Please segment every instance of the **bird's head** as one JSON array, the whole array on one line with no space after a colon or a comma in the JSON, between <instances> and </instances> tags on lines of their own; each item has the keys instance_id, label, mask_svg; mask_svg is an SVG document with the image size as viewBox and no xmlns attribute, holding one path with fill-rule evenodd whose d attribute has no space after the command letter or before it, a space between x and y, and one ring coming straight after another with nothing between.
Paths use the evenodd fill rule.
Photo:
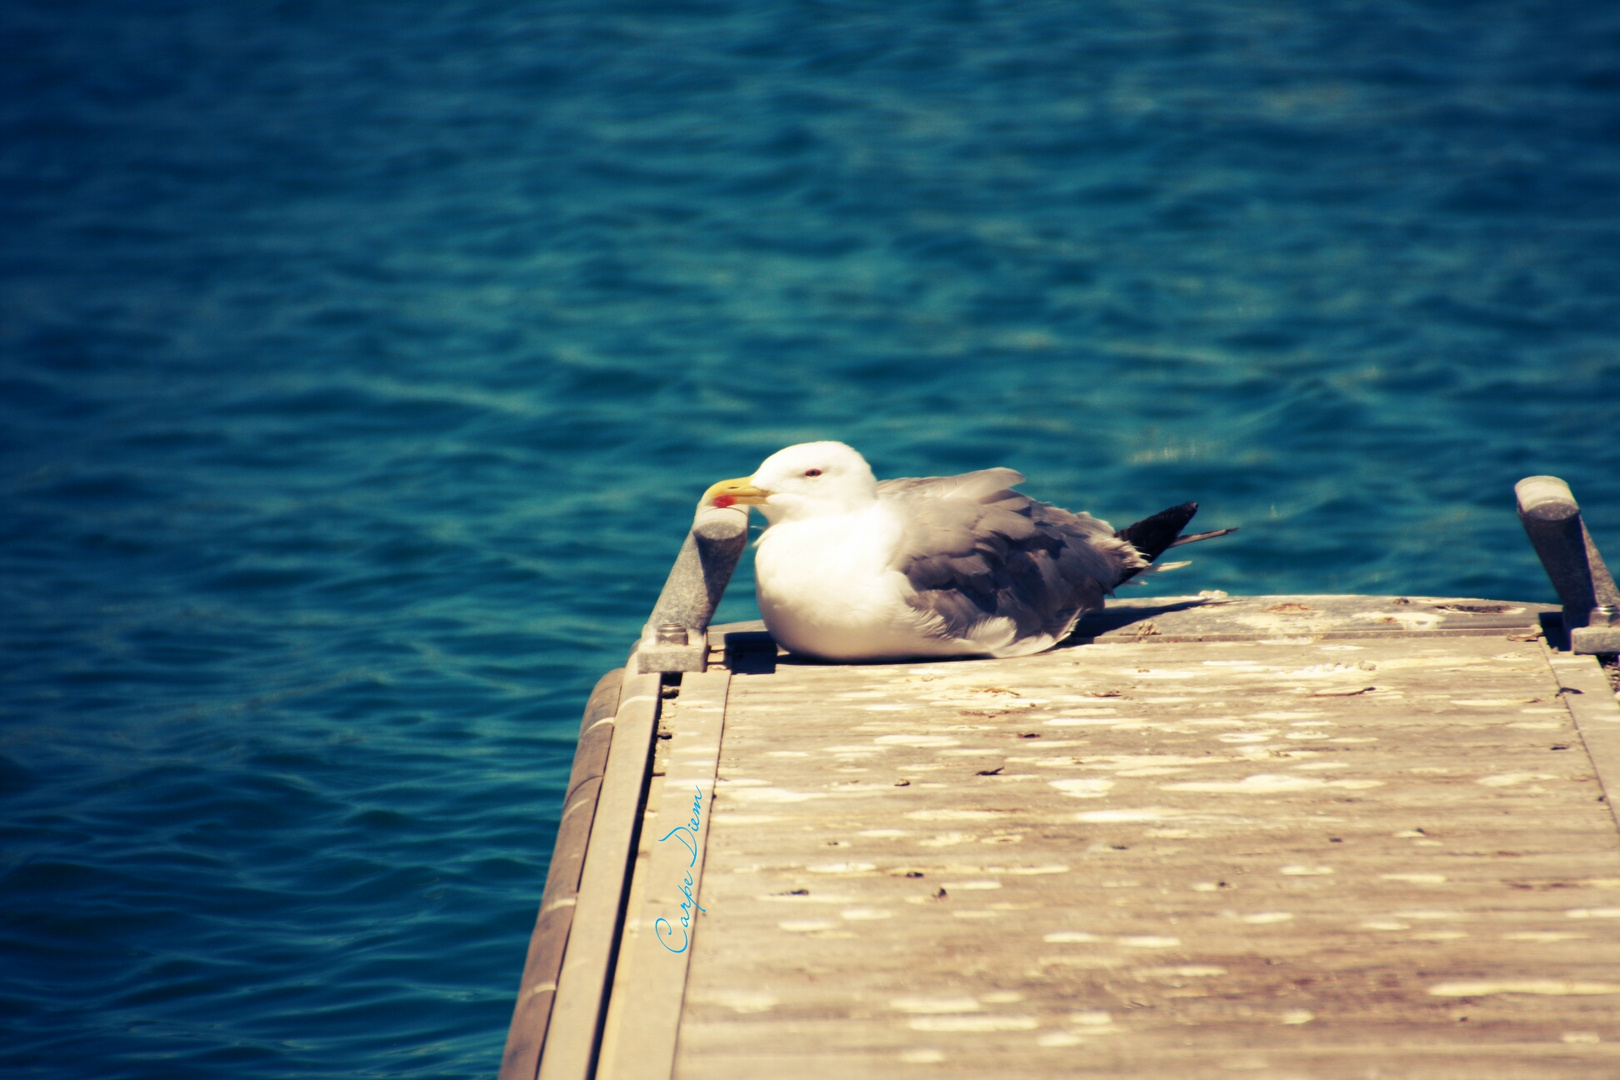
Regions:
<instances>
[{"instance_id":1,"label":"bird's head","mask_svg":"<svg viewBox=\"0 0 1620 1080\"><path fill-rule=\"evenodd\" d=\"M751 477L722 481L712 486L704 495L703 503L716 506L757 505L768 521L849 511L875 500L877 483L868 462L856 451L843 443L826 441L792 445L768 457Z\"/></svg>"}]
</instances>

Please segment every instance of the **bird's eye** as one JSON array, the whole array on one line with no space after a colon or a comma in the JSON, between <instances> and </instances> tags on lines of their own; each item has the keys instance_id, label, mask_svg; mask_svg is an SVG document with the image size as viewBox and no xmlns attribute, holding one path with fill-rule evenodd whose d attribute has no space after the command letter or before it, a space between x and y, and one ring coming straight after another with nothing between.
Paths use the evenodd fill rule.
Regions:
<instances>
[{"instance_id":1,"label":"bird's eye","mask_svg":"<svg viewBox=\"0 0 1620 1080\"><path fill-rule=\"evenodd\" d=\"M804 475L808 477L817 477L822 474L822 470L818 469L810 469L805 471Z\"/></svg>"}]
</instances>

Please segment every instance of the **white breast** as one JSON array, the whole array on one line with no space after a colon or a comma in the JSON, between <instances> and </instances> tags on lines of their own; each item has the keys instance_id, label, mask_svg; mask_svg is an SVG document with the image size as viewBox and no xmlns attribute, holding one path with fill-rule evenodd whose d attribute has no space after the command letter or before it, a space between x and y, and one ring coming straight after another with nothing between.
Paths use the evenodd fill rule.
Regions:
<instances>
[{"instance_id":1,"label":"white breast","mask_svg":"<svg viewBox=\"0 0 1620 1080\"><path fill-rule=\"evenodd\" d=\"M888 568L900 538L900 522L880 503L850 513L784 521L767 528L756 549L757 600L768 629L780 644L797 653L844 660L910 655L944 655L951 651L925 632L921 616L904 601L910 587L901 573Z\"/></svg>"}]
</instances>

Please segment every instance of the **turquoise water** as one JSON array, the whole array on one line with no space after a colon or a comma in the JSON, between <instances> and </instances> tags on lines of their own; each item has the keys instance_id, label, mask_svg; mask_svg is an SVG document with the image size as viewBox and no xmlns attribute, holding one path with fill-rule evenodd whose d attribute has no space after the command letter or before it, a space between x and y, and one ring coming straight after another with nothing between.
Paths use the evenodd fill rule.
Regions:
<instances>
[{"instance_id":1,"label":"turquoise water","mask_svg":"<svg viewBox=\"0 0 1620 1080\"><path fill-rule=\"evenodd\" d=\"M651 605L701 490L792 441L837 437L864 449L882 476L1016 466L1036 496L1124 523L1185 499L1201 501L1200 526L1243 525L1154 590L1405 592L1552 599L1512 512L1511 483L1539 471L1570 480L1599 539L1620 559L1620 7L1596 3L830 3L133 3L12 0L0 16L0 1069L9 1077L464 1077L494 1073L547 863L580 707L595 677L618 664ZM720 616L753 617L746 564Z\"/></svg>"}]
</instances>

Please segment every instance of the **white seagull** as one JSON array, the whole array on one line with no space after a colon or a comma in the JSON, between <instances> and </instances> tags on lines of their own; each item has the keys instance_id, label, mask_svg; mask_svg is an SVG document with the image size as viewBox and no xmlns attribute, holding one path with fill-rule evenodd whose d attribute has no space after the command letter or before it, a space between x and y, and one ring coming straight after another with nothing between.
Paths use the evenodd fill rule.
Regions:
<instances>
[{"instance_id":1,"label":"white seagull","mask_svg":"<svg viewBox=\"0 0 1620 1080\"><path fill-rule=\"evenodd\" d=\"M1104 521L1033 500L1011 489L1025 478L1010 468L994 468L953 476L877 481L865 458L844 443L828 441L792 445L768 457L751 477L720 481L704 494L705 505L758 507L768 522L756 551L757 599L767 627L776 641L795 654L835 661L873 661L945 656L1021 656L1046 650L1066 638L1083 612L1102 608L1104 595L1140 573L1186 564L1149 565L1171 546L1230 533L1232 528L1180 538L1198 504L1176 506L1116 532Z\"/></svg>"}]
</instances>

